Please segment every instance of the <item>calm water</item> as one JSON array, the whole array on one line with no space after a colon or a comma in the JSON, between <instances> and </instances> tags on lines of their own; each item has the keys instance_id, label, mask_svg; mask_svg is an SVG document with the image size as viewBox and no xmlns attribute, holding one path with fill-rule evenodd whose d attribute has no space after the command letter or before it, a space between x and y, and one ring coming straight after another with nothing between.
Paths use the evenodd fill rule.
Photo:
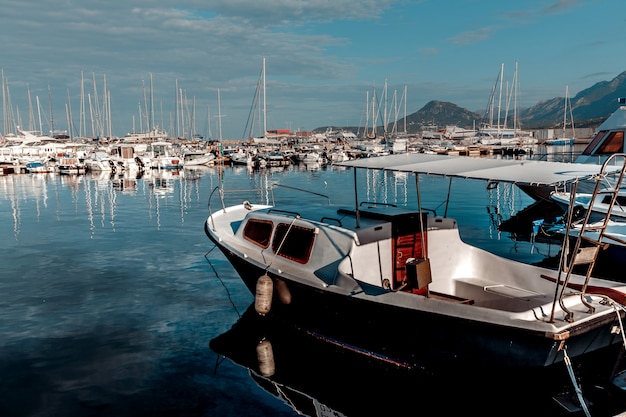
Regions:
<instances>
[{"instance_id":1,"label":"calm water","mask_svg":"<svg viewBox=\"0 0 626 417\"><path fill-rule=\"evenodd\" d=\"M227 167L150 174L138 179L114 180L107 175L61 176L52 174L0 176L0 248L2 268L0 279L0 416L286 416L299 415L290 405L259 387L245 368L223 359L208 347L211 340L230 328L254 300L217 249L204 256L212 247L203 230L210 192L221 183L229 191L255 189L277 183L307 189L328 195L333 203L353 205L353 171L335 168L307 169L303 167L252 172L245 168ZM532 202L514 187L504 186L489 191L481 182L452 183L450 206L446 209L445 198L449 191L447 179L422 178L419 183L425 193L424 206L459 219L464 239L508 257L533 262L558 251L558 247L514 241L507 235L497 231L497 224ZM359 177L359 199L415 205L414 179L401 176L362 173ZM280 187L273 193L277 201L291 200L307 204L325 199ZM406 394L375 386L367 387L368 393L388 402ZM271 202L272 192L249 192L244 199ZM320 389L332 375L301 375ZM226 193L226 204L243 201L242 196ZM345 408L358 415L360 408ZM362 403L362 397L351 402Z\"/></svg>"}]
</instances>

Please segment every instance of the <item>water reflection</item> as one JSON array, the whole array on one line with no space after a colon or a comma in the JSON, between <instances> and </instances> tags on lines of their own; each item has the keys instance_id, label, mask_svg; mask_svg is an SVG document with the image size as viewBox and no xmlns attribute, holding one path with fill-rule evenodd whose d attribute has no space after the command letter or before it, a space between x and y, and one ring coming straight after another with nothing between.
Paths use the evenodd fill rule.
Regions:
<instances>
[{"instance_id":1,"label":"water reflection","mask_svg":"<svg viewBox=\"0 0 626 417\"><path fill-rule=\"evenodd\" d=\"M574 162L577 156L583 151L587 144L575 144L571 145L538 145L535 154L534 159L556 162Z\"/></svg>"},{"instance_id":2,"label":"water reflection","mask_svg":"<svg viewBox=\"0 0 626 417\"><path fill-rule=\"evenodd\" d=\"M63 214L86 220L92 238L102 229L118 230L119 222L130 214L124 211L133 210L133 215L146 216L159 231L163 225L163 209L173 210L179 217L180 224L185 223L191 203L200 202L206 208L207 195L220 184L224 192L224 204L229 205L248 200L263 204L273 204L275 200L283 203L304 204L326 204L320 198L274 186L280 184L312 191L328 196L332 204L351 206L355 203L353 195L354 185L353 170L331 164L311 171L302 164L258 170L246 166L185 168L180 170L150 170L132 175L101 173L90 173L83 175L29 174L0 176L0 204L8 203L5 215L11 213L12 228L11 233L14 239L19 240L24 220L40 222L44 212L58 220ZM479 246L491 246L494 240L501 240L499 225L515 211L531 202L517 187L503 183L486 190L484 182L454 180L420 175L419 184L422 194L421 205L430 213L456 218L464 226L463 235ZM359 201L373 201L401 206L417 206L415 177L401 172L378 172L357 169ZM517 248L511 256L517 256Z\"/></svg>"},{"instance_id":3,"label":"water reflection","mask_svg":"<svg viewBox=\"0 0 626 417\"><path fill-rule=\"evenodd\" d=\"M467 415L475 413L491 416L514 415L567 415L566 410L556 400L578 410L576 397L552 385L553 380L540 373L520 373L508 371L474 369L470 371L440 367L426 361L423 365L401 363L361 350L304 330L282 324L269 317L261 317L256 314L252 305L228 331L212 339L210 346L216 353L247 369L252 380L269 394L282 400L300 415L315 416L363 416L367 415L404 416L427 415ZM594 392L594 387L586 386L586 394L596 405L592 408L594 416L611 415L613 404L606 403L607 392ZM220 362L218 357L217 371L219 376ZM561 376L565 377L566 371L564 366Z\"/></svg>"},{"instance_id":4,"label":"water reflection","mask_svg":"<svg viewBox=\"0 0 626 417\"><path fill-rule=\"evenodd\" d=\"M203 186L212 186L221 174L219 168L200 167L180 170L154 170L137 173L133 175L107 172L87 173L83 175L25 174L0 176L0 204L8 203L13 223L13 237L17 242L22 231L23 222L41 222L45 212L58 220L65 214L87 219L92 238L98 229L108 228L116 230L119 206L126 204L134 207L136 200L147 202L149 216L155 219L157 230L161 224L160 210L163 204L176 206L180 214L180 221L184 222L190 202L196 202L206 198L200 194Z\"/></svg>"},{"instance_id":5,"label":"water reflection","mask_svg":"<svg viewBox=\"0 0 626 417\"><path fill-rule=\"evenodd\" d=\"M244 166L198 168L167 172L150 171L136 176L29 174L0 176L0 203L4 241L2 301L4 323L2 328L3 352L0 365L5 381L0 415L111 415L119 416L294 415L300 412L309 415L406 415L487 414L510 415L519 408L533 415L545 415L554 408L553 399L540 400L546 386L545 379L524 380L513 375L497 376L485 382L483 372L466 373L457 371L433 375L425 368L409 368L302 333L271 324L256 324L247 315L225 336L216 337L234 322L229 296L237 306L248 306L251 297L226 259L213 260L229 291L212 276L203 256L210 245L202 230L209 193L219 184L226 190L255 189L249 201L272 201L268 186L279 183L327 194L335 204L354 205L352 170L334 166L312 170L299 167L254 170ZM487 235L487 227L498 224L512 210L525 205L518 189L485 190L484 184L454 183L451 194L455 200L448 213L469 229L467 239L505 256L523 257L523 247L507 253L509 240ZM416 205L414 178L400 175L378 177L359 171L359 195L381 201L375 194L366 194L366 188L382 192L389 203ZM213 374L215 356L206 345L211 338L217 340L210 346L250 370L250 376L270 394L254 395L255 383L246 375L243 389L223 380L225 363ZM448 179L420 177L425 205L444 215L443 203L449 188ZM258 365L257 344L263 337L271 343L276 373L264 377ZM275 196L302 204L320 203L319 197L280 189ZM256 404L257 399L280 397L295 411L280 414L273 405ZM240 195L226 194L227 205L243 201ZM417 331L420 323L407 323L407 331Z\"/></svg>"}]
</instances>

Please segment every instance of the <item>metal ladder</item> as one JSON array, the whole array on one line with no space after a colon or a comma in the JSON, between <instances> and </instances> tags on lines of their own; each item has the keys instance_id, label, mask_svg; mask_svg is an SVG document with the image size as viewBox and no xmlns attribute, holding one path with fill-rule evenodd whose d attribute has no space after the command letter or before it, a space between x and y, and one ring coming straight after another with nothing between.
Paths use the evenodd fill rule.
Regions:
<instances>
[{"instance_id":1,"label":"metal ladder","mask_svg":"<svg viewBox=\"0 0 626 417\"><path fill-rule=\"evenodd\" d=\"M567 309L564 303L565 290L573 288L569 284L574 267L581 265L586 265L585 280L579 291L582 303L593 313L596 309L588 303L586 297L589 282L599 254L608 244L605 238L606 229L611 219L611 214L616 203L624 177L626 169L626 154L611 154L603 164L599 173L594 176L595 186L583 219L579 221L580 229L573 247L569 250L570 231L573 220L576 201L576 193L579 182L574 182L570 191L570 202L567 216L568 220L566 233L563 246L561 263L563 272L566 272L559 297L559 303L562 309L566 314L565 319L569 322L574 322L573 312ZM607 212L599 222L590 223L594 203L597 197L602 195L609 196L609 200ZM585 233L593 231L593 235ZM568 296L573 295L569 291Z\"/></svg>"}]
</instances>

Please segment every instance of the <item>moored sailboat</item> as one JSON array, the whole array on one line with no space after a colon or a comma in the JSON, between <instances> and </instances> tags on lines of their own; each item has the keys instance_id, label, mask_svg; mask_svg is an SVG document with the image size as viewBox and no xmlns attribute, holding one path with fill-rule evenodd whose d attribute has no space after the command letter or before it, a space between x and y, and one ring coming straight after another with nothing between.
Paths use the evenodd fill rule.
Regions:
<instances>
[{"instance_id":1,"label":"moored sailboat","mask_svg":"<svg viewBox=\"0 0 626 417\"><path fill-rule=\"evenodd\" d=\"M566 86L564 107L564 111L562 131L561 135L558 137L546 139L545 144L547 145L573 145L575 141L575 129L572 112L571 103L569 96L569 91L568 86ZM566 134L566 130L568 125L568 115L570 121L572 132L572 136L567 138Z\"/></svg>"}]
</instances>

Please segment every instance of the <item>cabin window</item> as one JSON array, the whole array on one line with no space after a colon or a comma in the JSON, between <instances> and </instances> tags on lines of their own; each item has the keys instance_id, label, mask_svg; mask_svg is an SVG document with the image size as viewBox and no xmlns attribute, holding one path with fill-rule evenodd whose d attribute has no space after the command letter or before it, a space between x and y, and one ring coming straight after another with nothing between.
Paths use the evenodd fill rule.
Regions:
<instances>
[{"instance_id":1,"label":"cabin window","mask_svg":"<svg viewBox=\"0 0 626 417\"><path fill-rule=\"evenodd\" d=\"M315 229L298 226L291 224L280 223L276 228L276 232L272 245L272 250L279 255L286 258L302 264L307 263L310 257L315 237Z\"/></svg>"},{"instance_id":2,"label":"cabin window","mask_svg":"<svg viewBox=\"0 0 626 417\"><path fill-rule=\"evenodd\" d=\"M268 248L273 228L273 222L268 220L254 219L250 219L245 225L243 233L243 237L247 240L263 248Z\"/></svg>"},{"instance_id":3,"label":"cabin window","mask_svg":"<svg viewBox=\"0 0 626 417\"><path fill-rule=\"evenodd\" d=\"M582 154L585 155L591 155L593 150L595 149L602 138L606 135L607 131L601 131L596 134L596 135L589 143L583 151Z\"/></svg>"},{"instance_id":4,"label":"cabin window","mask_svg":"<svg viewBox=\"0 0 626 417\"><path fill-rule=\"evenodd\" d=\"M616 199L615 204L618 206L625 207L626 205L626 197L624 196L620 196L618 195ZM612 199L612 195L606 195L602 200L603 205L604 204L610 204Z\"/></svg>"},{"instance_id":5,"label":"cabin window","mask_svg":"<svg viewBox=\"0 0 626 417\"><path fill-rule=\"evenodd\" d=\"M611 154L619 152L622 152L624 144L624 132L622 131L611 132L607 138L600 146L595 153L598 154Z\"/></svg>"}]
</instances>

